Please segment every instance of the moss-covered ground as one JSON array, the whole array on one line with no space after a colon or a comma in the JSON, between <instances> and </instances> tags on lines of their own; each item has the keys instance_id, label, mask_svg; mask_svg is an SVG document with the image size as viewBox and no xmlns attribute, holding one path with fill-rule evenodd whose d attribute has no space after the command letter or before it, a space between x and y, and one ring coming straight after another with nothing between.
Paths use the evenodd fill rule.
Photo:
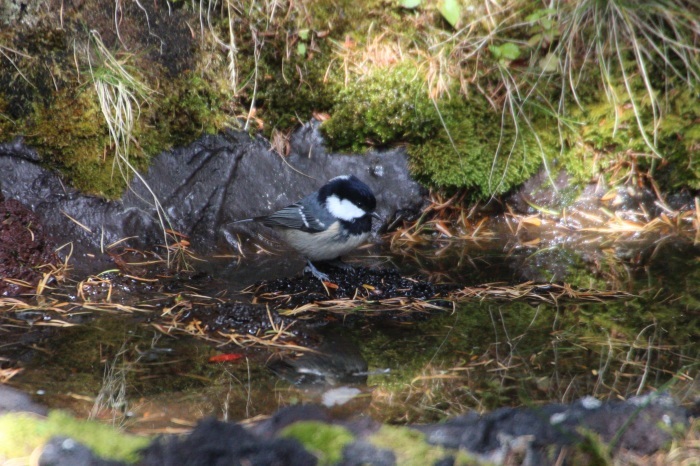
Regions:
<instances>
[{"instance_id":1,"label":"moss-covered ground","mask_svg":"<svg viewBox=\"0 0 700 466\"><path fill-rule=\"evenodd\" d=\"M432 187L468 190L471 199L486 199L513 190L541 168L566 170L581 184L604 176L609 183L656 182L665 191L700 188L700 171L696 162L700 138L695 122L700 114L698 41L697 6L688 1L645 0L639 9L618 0L603 8L595 1L564 2L551 9L529 0L510 0L493 9L485 2L367 2L306 0L298 2L215 1L118 4L103 0L60 7L48 1L46 9L28 9L25 18L12 9L4 11L0 48L0 133L3 140L23 135L49 165L61 169L76 187L108 197L118 197L127 183L116 168L125 150L135 168L144 170L152 156L169 147L185 145L203 134L234 126L271 137L284 134L314 116L321 119L330 149L360 153L369 148L406 144L415 175ZM109 118L124 100L106 104L98 83L106 83L130 103L127 133L113 134ZM619 37L609 33L618 24Z\"/></svg>"}]
</instances>

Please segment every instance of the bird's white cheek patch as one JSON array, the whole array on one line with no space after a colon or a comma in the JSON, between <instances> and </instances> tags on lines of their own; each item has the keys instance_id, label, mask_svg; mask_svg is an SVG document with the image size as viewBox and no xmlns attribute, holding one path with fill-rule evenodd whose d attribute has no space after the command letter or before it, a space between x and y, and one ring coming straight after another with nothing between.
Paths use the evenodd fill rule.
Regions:
<instances>
[{"instance_id":1,"label":"bird's white cheek patch","mask_svg":"<svg viewBox=\"0 0 700 466\"><path fill-rule=\"evenodd\" d=\"M326 206L333 216L342 220L349 221L361 218L365 215L364 211L347 199L340 200L337 196L333 195L326 199Z\"/></svg>"}]
</instances>

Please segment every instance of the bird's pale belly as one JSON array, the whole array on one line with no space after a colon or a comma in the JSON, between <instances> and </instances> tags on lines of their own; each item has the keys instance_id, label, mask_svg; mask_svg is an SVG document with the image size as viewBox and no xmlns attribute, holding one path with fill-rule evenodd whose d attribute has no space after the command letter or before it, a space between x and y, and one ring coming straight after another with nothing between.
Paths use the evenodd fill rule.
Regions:
<instances>
[{"instance_id":1,"label":"bird's pale belly","mask_svg":"<svg viewBox=\"0 0 700 466\"><path fill-rule=\"evenodd\" d=\"M335 222L325 231L312 234L298 230L290 229L279 229L278 232L287 243L311 261L317 261L332 260L347 254L366 242L369 236L369 232L358 235L341 235L339 232L339 223Z\"/></svg>"}]
</instances>

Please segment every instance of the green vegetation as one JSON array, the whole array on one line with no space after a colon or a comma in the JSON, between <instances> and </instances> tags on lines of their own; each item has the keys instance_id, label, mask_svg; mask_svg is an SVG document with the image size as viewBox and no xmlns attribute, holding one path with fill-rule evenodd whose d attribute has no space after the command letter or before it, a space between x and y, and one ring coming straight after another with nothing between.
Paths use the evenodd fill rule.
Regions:
<instances>
[{"instance_id":1,"label":"green vegetation","mask_svg":"<svg viewBox=\"0 0 700 466\"><path fill-rule=\"evenodd\" d=\"M509 0L492 9L487 2L423 1L350 1L256 2L244 0L169 3L170 8L126 4L118 26L113 22L113 2L102 0L60 11L31 10L30 28L7 16L8 26L0 36L0 86L0 113L0 130L4 139L20 134L37 147L48 164L59 169L80 189L116 198L127 184L111 174L115 166L127 181L130 175L121 160L143 170L153 155L166 148L188 144L202 134L236 126L275 138L314 116L322 115L330 149L361 152L370 147L406 144L415 174L429 186L469 190L472 199L483 199L510 191L543 167L550 173L563 167L581 184L604 174L610 183L655 182L664 190L700 189L700 171L695 160L700 142L696 123L700 111L699 6L687 0L630 0L554 2L549 9L529 0Z\"/></svg>"},{"instance_id":2,"label":"green vegetation","mask_svg":"<svg viewBox=\"0 0 700 466\"><path fill-rule=\"evenodd\" d=\"M327 61L332 55L329 44L325 43L315 45L316 53L310 58L309 46L304 54L294 53L287 58L280 57L276 47L288 48L286 43L267 44L263 49L260 66L264 70L257 99L258 115L261 120L261 131L266 137L270 137L274 129L286 132L313 117L314 112L329 112L339 88L326 81ZM255 65L253 60L244 60L245 66L253 72ZM297 44L303 44L299 35Z\"/></svg>"},{"instance_id":3,"label":"green vegetation","mask_svg":"<svg viewBox=\"0 0 700 466\"><path fill-rule=\"evenodd\" d=\"M227 109L229 96L223 89L212 86L198 73L188 70L172 83L167 93L160 101L160 111L152 115L152 121L156 129L153 136L157 138L153 143L153 152L166 147L179 147L190 143L203 134L214 133L232 124L227 114Z\"/></svg>"},{"instance_id":4,"label":"green vegetation","mask_svg":"<svg viewBox=\"0 0 700 466\"><path fill-rule=\"evenodd\" d=\"M427 442L424 434L420 432L404 427L397 427L384 425L370 438L370 442L378 448L387 449L395 453L398 464L409 466L422 466L436 464L445 458L454 457L453 464L463 466L484 464L462 452L454 452L439 446L432 445Z\"/></svg>"},{"instance_id":5,"label":"green vegetation","mask_svg":"<svg viewBox=\"0 0 700 466\"><path fill-rule=\"evenodd\" d=\"M403 142L422 142L437 132L440 122L436 111L426 92L426 85L421 73L413 66L407 63L387 69L378 68L365 77L360 78L340 91L333 108L330 120L324 123L323 128L331 145L337 148L360 151L367 145L385 145Z\"/></svg>"},{"instance_id":6,"label":"green vegetation","mask_svg":"<svg viewBox=\"0 0 700 466\"><path fill-rule=\"evenodd\" d=\"M3 140L22 135L28 144L35 147L46 164L63 172L70 183L86 192L112 198L121 196L134 173L146 169L151 158L162 150L192 142L204 132L215 132L235 124L233 106L229 103L227 83L215 78L226 64L207 62L209 42L202 43L199 48L193 46L191 33L184 23L173 25L167 31L170 46L179 54L154 54L150 45L155 33L146 18L157 13L131 5L122 12L126 15L119 27L134 32L128 39L134 41L130 48L106 11L114 8L114 2L102 1L68 8L64 11L37 11L34 29L15 24L4 31L0 38L0 132Z\"/></svg>"},{"instance_id":7,"label":"green vegetation","mask_svg":"<svg viewBox=\"0 0 700 466\"><path fill-rule=\"evenodd\" d=\"M147 446L150 440L146 438L120 433L114 428L97 422L78 420L60 411L52 411L46 419L26 413L10 413L0 416L0 460L29 457L36 448L40 447L53 436L63 436L72 438L86 445L101 458L125 461L131 463L138 461L138 451Z\"/></svg>"},{"instance_id":8,"label":"green vegetation","mask_svg":"<svg viewBox=\"0 0 700 466\"><path fill-rule=\"evenodd\" d=\"M79 189L108 197L119 197L126 186L124 179L118 175L113 177L112 168L114 154L106 152L109 142L109 136L107 127L103 120L94 90L90 88L74 91L67 89L57 93L49 104L37 103L35 111L28 123L27 142L37 148L46 163L55 168L62 170L70 182Z\"/></svg>"},{"instance_id":9,"label":"green vegetation","mask_svg":"<svg viewBox=\"0 0 700 466\"><path fill-rule=\"evenodd\" d=\"M434 138L408 148L416 175L430 184L450 188L468 188L475 198L486 198L507 192L530 178L540 167L544 158L557 153L556 145L544 146L532 131L515 127L512 120L502 121L501 116L495 113L483 96L474 95L467 99L456 99L447 103L441 111L445 126Z\"/></svg>"},{"instance_id":10,"label":"green vegetation","mask_svg":"<svg viewBox=\"0 0 700 466\"><path fill-rule=\"evenodd\" d=\"M455 464L464 466L483 464L463 453L428 444L423 433L403 427L382 426L378 431L370 436L369 440L374 446L391 451L396 455L397 463L410 466L414 465L418 466L434 464L443 459L451 456L455 457ZM354 437L346 428L315 421L302 421L293 424L283 430L280 436L295 438L318 457L320 465L329 465L336 464L343 458L343 448L354 441Z\"/></svg>"},{"instance_id":11,"label":"green vegetation","mask_svg":"<svg viewBox=\"0 0 700 466\"><path fill-rule=\"evenodd\" d=\"M345 446L352 442L354 438L353 434L344 427L332 425L317 421L304 421L297 422L287 427L281 432L280 436L294 438L300 441L304 446L308 450L318 457L320 465L328 465L337 464L342 458L342 451Z\"/></svg>"},{"instance_id":12,"label":"green vegetation","mask_svg":"<svg viewBox=\"0 0 700 466\"><path fill-rule=\"evenodd\" d=\"M635 109L628 98L623 95L619 104L615 106L603 99L592 101L572 112L573 116L581 124L580 131L568 133L568 150L562 155L562 165L580 181L587 181L593 176L604 176L607 182L613 185L632 179L636 182L652 177L666 190L676 190L684 188L700 189L700 168L697 162L697 154L700 147L700 133L695 122L700 118L700 92L687 89L669 91L663 110L664 116L654 129L652 103L647 99L640 100ZM658 156L650 152L645 139L637 129L637 115L639 115L647 131L656 133Z\"/></svg>"}]
</instances>

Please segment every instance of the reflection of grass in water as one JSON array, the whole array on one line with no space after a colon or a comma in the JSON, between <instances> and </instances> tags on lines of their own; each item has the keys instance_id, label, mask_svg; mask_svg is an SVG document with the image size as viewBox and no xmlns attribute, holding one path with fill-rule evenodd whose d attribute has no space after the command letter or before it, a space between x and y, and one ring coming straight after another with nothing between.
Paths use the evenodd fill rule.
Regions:
<instances>
[{"instance_id":1,"label":"reflection of grass in water","mask_svg":"<svg viewBox=\"0 0 700 466\"><path fill-rule=\"evenodd\" d=\"M397 370L389 383L376 376L369 381L375 387L372 411L385 421L400 422L432 421L470 409L487 410L505 406L557 401L566 403L590 394L602 399L627 398L673 382L672 392L686 402L693 378L697 378L700 353L692 340L698 326L698 319L677 317L678 309L631 300L600 305L566 305L556 309L544 305L533 307L522 303L470 305L462 306L455 315L435 319L417 326L423 338L404 340L378 334L364 351L371 367Z\"/></svg>"},{"instance_id":2,"label":"reflection of grass in water","mask_svg":"<svg viewBox=\"0 0 700 466\"><path fill-rule=\"evenodd\" d=\"M126 356L127 350L127 342L125 341L110 363L109 360L105 365L103 384L95 400L88 419L95 419L102 413L106 412L111 414L111 420L112 424L122 426L126 419L128 410L127 395L127 372L133 369L138 362L138 358L134 361L129 362Z\"/></svg>"},{"instance_id":3,"label":"reflection of grass in water","mask_svg":"<svg viewBox=\"0 0 700 466\"><path fill-rule=\"evenodd\" d=\"M568 246L580 250L618 246L633 248L656 241L676 240L700 243L700 198L696 198L694 208L671 209L663 200L657 201L657 205L665 210L661 215L653 216L642 207L618 210L617 202L623 197L614 186L597 204L571 206L569 202L556 206L539 206L525 199L535 214L524 214L513 212L511 208L502 215L490 215L479 212L482 207L479 202L469 206L464 205L465 192L458 193L449 198L438 192L430 192L430 202L423 210L417 220L408 221L398 218L391 226L392 232L385 237L394 250L412 255L417 245L433 244L439 240L444 245L462 243L469 247L483 247L493 241L502 241L503 237L510 238L514 247L530 246L549 243L561 244L564 237Z\"/></svg>"},{"instance_id":4,"label":"reflection of grass in water","mask_svg":"<svg viewBox=\"0 0 700 466\"><path fill-rule=\"evenodd\" d=\"M482 240L477 242L445 238L433 238L430 243L391 243L391 249L395 262L400 262L404 268L414 270L438 283L476 284L507 281L533 281L537 283L564 283L581 290L610 291L620 290L638 292L646 290L653 286L673 285L674 289L681 282L665 283L670 273L687 278L687 254L695 254L692 244L686 239L670 235L642 234L627 238L618 238L601 235L577 235L571 232L564 236L556 230L544 231L532 233L520 232L518 236L503 234L509 241ZM684 298L692 292L692 288L687 288L688 292L677 290ZM669 271L671 265L676 268Z\"/></svg>"}]
</instances>

